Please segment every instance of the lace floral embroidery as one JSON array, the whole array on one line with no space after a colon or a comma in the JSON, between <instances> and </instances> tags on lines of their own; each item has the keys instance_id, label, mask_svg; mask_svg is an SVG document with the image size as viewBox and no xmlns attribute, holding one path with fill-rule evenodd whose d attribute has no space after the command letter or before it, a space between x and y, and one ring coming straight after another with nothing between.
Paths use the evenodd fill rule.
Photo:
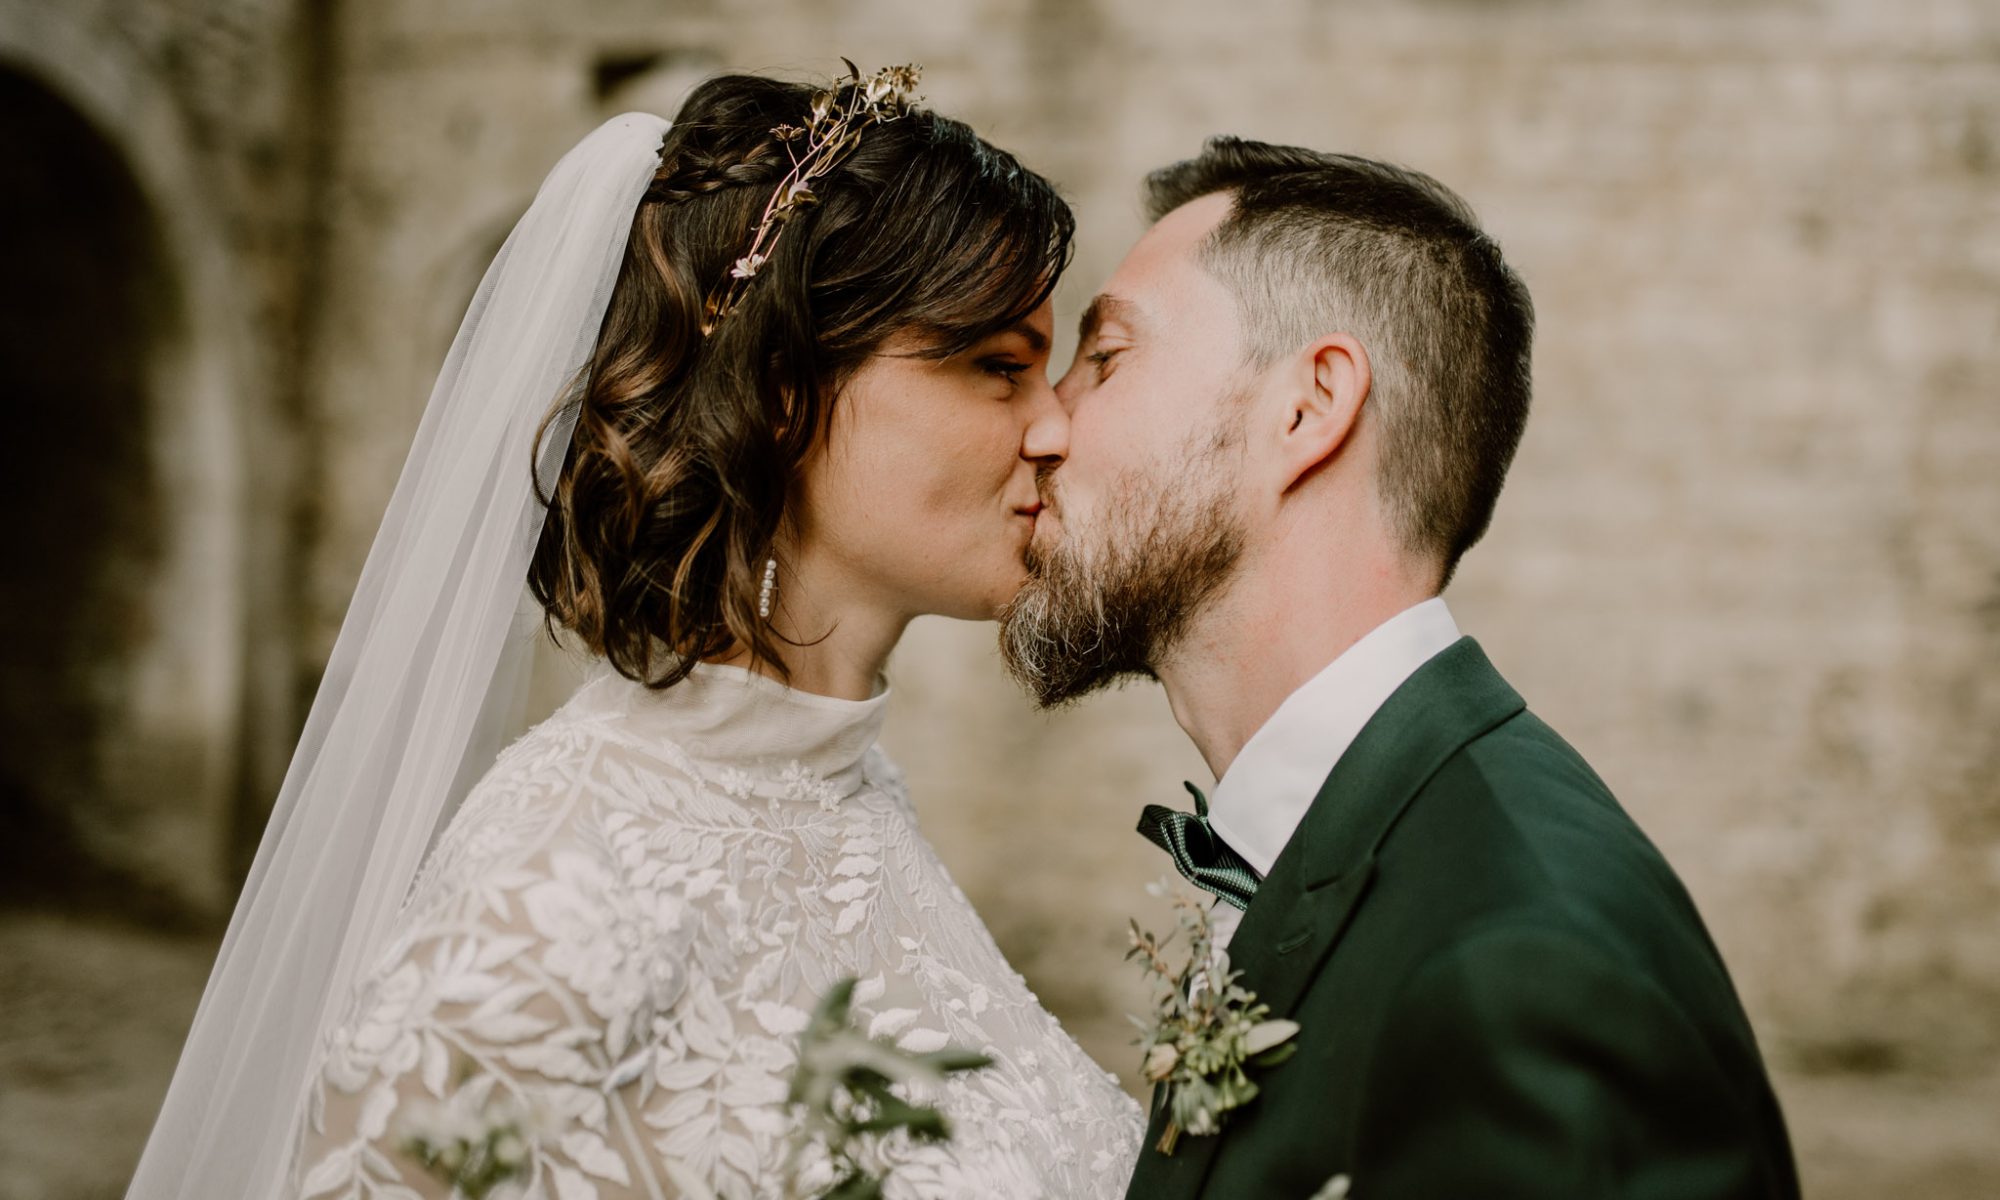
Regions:
<instances>
[{"instance_id":1,"label":"lace floral embroidery","mask_svg":"<svg viewBox=\"0 0 2000 1200\"><path fill-rule=\"evenodd\" d=\"M440 839L399 919L396 935L325 1039L294 1180L301 1196L400 1197L435 1195L438 1184L396 1151L398 1118L411 1104L501 1099L549 1116L548 1133L530 1146L524 1195L559 1200L678 1195L673 1179L685 1171L731 1200L777 1194L790 1126L783 1099L812 999L845 974L861 978L854 1005L869 1032L921 1052L950 1043L992 1054L995 1066L945 1084L937 1098L958 1131L948 1147L892 1140L879 1149L892 1197L1098 1197L1122 1190L1144 1128L1139 1110L1029 995L916 829L899 774L870 744L880 707L833 711L749 702L723 679L697 675L682 696L634 697L637 685L602 676L501 756ZM682 725L726 729L732 744L668 738Z\"/></svg>"}]
</instances>

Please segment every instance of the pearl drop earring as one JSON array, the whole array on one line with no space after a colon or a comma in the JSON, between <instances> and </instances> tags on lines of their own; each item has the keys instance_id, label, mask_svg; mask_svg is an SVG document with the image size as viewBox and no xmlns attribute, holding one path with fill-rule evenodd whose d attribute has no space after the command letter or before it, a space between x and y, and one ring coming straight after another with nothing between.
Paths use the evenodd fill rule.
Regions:
<instances>
[{"instance_id":1,"label":"pearl drop earring","mask_svg":"<svg viewBox=\"0 0 2000 1200\"><path fill-rule=\"evenodd\" d=\"M758 609L760 619L768 619L771 613L773 597L775 593L777 564L774 558L767 558L767 561L760 590Z\"/></svg>"}]
</instances>

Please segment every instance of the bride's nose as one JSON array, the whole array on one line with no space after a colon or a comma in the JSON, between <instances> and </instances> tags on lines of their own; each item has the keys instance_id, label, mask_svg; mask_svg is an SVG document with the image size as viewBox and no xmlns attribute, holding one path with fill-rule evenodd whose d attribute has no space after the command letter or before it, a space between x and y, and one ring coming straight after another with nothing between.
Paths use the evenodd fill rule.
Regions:
<instances>
[{"instance_id":1,"label":"bride's nose","mask_svg":"<svg viewBox=\"0 0 2000 1200\"><path fill-rule=\"evenodd\" d=\"M1029 398L1027 422L1023 435L1021 455L1024 459L1051 466L1058 464L1066 458L1069 448L1070 424L1068 413L1046 378L1038 375L1033 384L1034 394Z\"/></svg>"}]
</instances>

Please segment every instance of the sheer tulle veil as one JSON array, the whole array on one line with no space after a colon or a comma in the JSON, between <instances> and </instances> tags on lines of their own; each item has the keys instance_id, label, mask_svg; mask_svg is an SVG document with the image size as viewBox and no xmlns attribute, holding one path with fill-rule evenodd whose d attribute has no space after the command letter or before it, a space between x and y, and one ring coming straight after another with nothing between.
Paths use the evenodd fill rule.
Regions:
<instances>
[{"instance_id":1,"label":"sheer tulle veil","mask_svg":"<svg viewBox=\"0 0 2000 1200\"><path fill-rule=\"evenodd\" d=\"M361 577L230 924L164 1103L127 1194L128 1200L209 1200L277 1196L284 1184L320 1033L382 942L430 843L517 725L539 616L525 588L527 568L543 522L530 469L548 487L561 467L570 439L569 419L553 424L531 469L535 429L587 360L614 286L636 207L656 172L666 121L630 112L604 123L559 160L484 276L445 361Z\"/></svg>"}]
</instances>

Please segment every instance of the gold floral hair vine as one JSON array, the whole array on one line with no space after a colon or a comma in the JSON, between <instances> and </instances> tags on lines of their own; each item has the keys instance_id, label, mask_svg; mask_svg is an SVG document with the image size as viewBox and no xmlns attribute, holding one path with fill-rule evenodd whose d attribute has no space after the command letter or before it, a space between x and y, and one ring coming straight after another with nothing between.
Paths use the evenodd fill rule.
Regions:
<instances>
[{"instance_id":1,"label":"gold floral hair vine","mask_svg":"<svg viewBox=\"0 0 2000 1200\"><path fill-rule=\"evenodd\" d=\"M814 96L805 126L782 124L771 130L790 157L792 166L764 208L748 253L737 259L722 284L706 298L702 334L710 334L739 302L749 284L770 257L785 224L800 211L818 200L812 184L836 168L859 144L864 127L896 120L912 108L922 67L912 64L880 68L864 81L853 61L844 59L850 73L846 79ZM844 104L839 93L848 89Z\"/></svg>"}]
</instances>

